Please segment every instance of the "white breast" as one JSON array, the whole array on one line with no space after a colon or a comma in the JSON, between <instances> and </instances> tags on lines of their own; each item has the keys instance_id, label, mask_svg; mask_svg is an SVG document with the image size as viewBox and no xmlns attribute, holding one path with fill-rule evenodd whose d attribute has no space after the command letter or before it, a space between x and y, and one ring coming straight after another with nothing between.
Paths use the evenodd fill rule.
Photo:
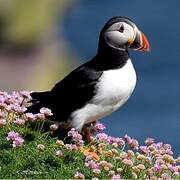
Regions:
<instances>
[{"instance_id":1,"label":"white breast","mask_svg":"<svg viewBox=\"0 0 180 180\"><path fill-rule=\"evenodd\" d=\"M126 65L121 68L112 70L104 71L96 87L97 91L96 94L92 100L82 108L73 112L71 116L72 120L72 126L81 131L83 125L97 120L100 119L116 110L125 103L132 93L135 87L136 83L136 74L130 59L129 59L126 64Z\"/></svg>"},{"instance_id":2,"label":"white breast","mask_svg":"<svg viewBox=\"0 0 180 180\"><path fill-rule=\"evenodd\" d=\"M97 94L94 98L94 102L95 104L112 105L110 104L115 105L118 103L123 104L123 102L127 100L132 93L135 87L136 83L136 74L133 66L131 62L131 60L128 60L126 64L126 65L121 68L118 69L105 71L101 77L97 86Z\"/></svg>"}]
</instances>

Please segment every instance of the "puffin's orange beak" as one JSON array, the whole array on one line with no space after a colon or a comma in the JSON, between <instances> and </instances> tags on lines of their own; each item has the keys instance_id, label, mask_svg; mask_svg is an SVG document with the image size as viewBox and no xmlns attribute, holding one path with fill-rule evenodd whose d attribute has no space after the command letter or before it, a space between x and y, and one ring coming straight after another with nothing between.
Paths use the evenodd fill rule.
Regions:
<instances>
[{"instance_id":1,"label":"puffin's orange beak","mask_svg":"<svg viewBox=\"0 0 180 180\"><path fill-rule=\"evenodd\" d=\"M144 34L143 32L138 31L138 32L134 40L129 39L128 42L130 45L129 47L133 49L134 50L148 52L146 51L150 51L150 45L147 38Z\"/></svg>"},{"instance_id":2,"label":"puffin's orange beak","mask_svg":"<svg viewBox=\"0 0 180 180\"><path fill-rule=\"evenodd\" d=\"M150 45L147 38L143 32L140 33L141 39L141 46L136 50L145 51L150 51Z\"/></svg>"}]
</instances>

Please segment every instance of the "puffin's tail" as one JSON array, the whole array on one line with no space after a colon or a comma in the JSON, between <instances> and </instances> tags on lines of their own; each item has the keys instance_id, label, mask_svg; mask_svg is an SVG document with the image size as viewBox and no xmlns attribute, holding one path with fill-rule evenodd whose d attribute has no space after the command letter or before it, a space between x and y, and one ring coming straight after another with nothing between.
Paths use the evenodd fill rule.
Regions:
<instances>
[{"instance_id":1,"label":"puffin's tail","mask_svg":"<svg viewBox=\"0 0 180 180\"><path fill-rule=\"evenodd\" d=\"M43 106L44 107L51 109L52 95L49 90L45 92L34 92L30 94L32 98L32 100L30 102L33 104L28 107L26 112L35 114L40 112L40 110ZM59 127L59 128L52 133L51 136L55 136L63 140L66 136L67 138L67 134L70 129L71 128L66 129L60 126ZM50 127L51 125L57 123L54 121L55 115L51 116L44 122L42 130L45 132L50 131ZM31 123L30 127L33 129L35 127L35 123Z\"/></svg>"},{"instance_id":2,"label":"puffin's tail","mask_svg":"<svg viewBox=\"0 0 180 180\"><path fill-rule=\"evenodd\" d=\"M50 95L51 95L49 91L45 91L47 92L34 92L30 94L32 98L32 100L28 102L31 102L32 104L31 106L27 107L27 111L25 112L35 113L33 114L38 113L39 113L39 112L42 107L46 107L49 108L49 103L50 105L49 99L50 101Z\"/></svg>"}]
</instances>

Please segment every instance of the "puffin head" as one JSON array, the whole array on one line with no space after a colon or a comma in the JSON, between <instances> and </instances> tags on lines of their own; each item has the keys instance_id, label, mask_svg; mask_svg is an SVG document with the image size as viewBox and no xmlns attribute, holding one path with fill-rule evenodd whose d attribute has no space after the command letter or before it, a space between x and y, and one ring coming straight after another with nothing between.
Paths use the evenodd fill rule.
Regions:
<instances>
[{"instance_id":1,"label":"puffin head","mask_svg":"<svg viewBox=\"0 0 180 180\"><path fill-rule=\"evenodd\" d=\"M126 17L113 17L106 23L102 30L100 34L100 41L103 40L109 46L115 49L123 50L127 50L129 48L140 51L148 51L150 50L150 46L148 41L146 37L142 31L140 31L133 21Z\"/></svg>"}]
</instances>

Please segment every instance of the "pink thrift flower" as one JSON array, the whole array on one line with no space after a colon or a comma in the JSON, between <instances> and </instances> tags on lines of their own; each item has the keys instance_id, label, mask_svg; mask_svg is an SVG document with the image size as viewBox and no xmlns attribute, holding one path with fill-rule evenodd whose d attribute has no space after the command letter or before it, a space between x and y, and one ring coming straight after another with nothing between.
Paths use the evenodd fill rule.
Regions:
<instances>
[{"instance_id":1,"label":"pink thrift flower","mask_svg":"<svg viewBox=\"0 0 180 180\"><path fill-rule=\"evenodd\" d=\"M7 108L7 104L3 103L0 103L0 109L6 109Z\"/></svg>"},{"instance_id":2,"label":"pink thrift flower","mask_svg":"<svg viewBox=\"0 0 180 180\"><path fill-rule=\"evenodd\" d=\"M78 140L77 143L77 145L82 146L84 145L84 141L82 140Z\"/></svg>"},{"instance_id":3,"label":"pink thrift flower","mask_svg":"<svg viewBox=\"0 0 180 180\"><path fill-rule=\"evenodd\" d=\"M44 114L46 116L52 116L53 115L50 109L44 107L40 109L40 113Z\"/></svg>"},{"instance_id":4,"label":"pink thrift flower","mask_svg":"<svg viewBox=\"0 0 180 180\"><path fill-rule=\"evenodd\" d=\"M5 104L5 100L6 100L4 96L0 95L0 107L1 109L5 109L7 106L6 102Z\"/></svg>"},{"instance_id":5,"label":"pink thrift flower","mask_svg":"<svg viewBox=\"0 0 180 180\"><path fill-rule=\"evenodd\" d=\"M145 140L145 144L150 145L154 143L154 139L149 137Z\"/></svg>"},{"instance_id":6,"label":"pink thrift flower","mask_svg":"<svg viewBox=\"0 0 180 180\"><path fill-rule=\"evenodd\" d=\"M65 144L66 149L71 150L78 150L78 147L74 144Z\"/></svg>"},{"instance_id":7,"label":"pink thrift flower","mask_svg":"<svg viewBox=\"0 0 180 180\"><path fill-rule=\"evenodd\" d=\"M7 112L12 112L13 110L11 103L9 106L8 104L6 108Z\"/></svg>"},{"instance_id":8,"label":"pink thrift flower","mask_svg":"<svg viewBox=\"0 0 180 180\"><path fill-rule=\"evenodd\" d=\"M167 154L173 155L171 154L173 154L172 150L172 146L169 144L164 144L164 146L163 147Z\"/></svg>"},{"instance_id":9,"label":"pink thrift flower","mask_svg":"<svg viewBox=\"0 0 180 180\"><path fill-rule=\"evenodd\" d=\"M123 146L125 143L123 139L122 138L118 138L110 136L108 136L107 141L108 144L112 144L115 143L119 145L117 146Z\"/></svg>"},{"instance_id":10,"label":"pink thrift flower","mask_svg":"<svg viewBox=\"0 0 180 180\"><path fill-rule=\"evenodd\" d=\"M179 176L180 174L180 172L174 172L173 176L174 175L175 176Z\"/></svg>"},{"instance_id":11,"label":"pink thrift flower","mask_svg":"<svg viewBox=\"0 0 180 180\"><path fill-rule=\"evenodd\" d=\"M23 113L27 110L27 108L22 106L19 104L16 104L12 105L11 109L18 113L22 114Z\"/></svg>"},{"instance_id":12,"label":"pink thrift flower","mask_svg":"<svg viewBox=\"0 0 180 180\"><path fill-rule=\"evenodd\" d=\"M81 173L78 171L77 171L74 176L75 179L85 179L85 176Z\"/></svg>"},{"instance_id":13,"label":"pink thrift flower","mask_svg":"<svg viewBox=\"0 0 180 180\"><path fill-rule=\"evenodd\" d=\"M18 111L20 108L21 107L17 104L10 104L11 110L16 111Z\"/></svg>"},{"instance_id":14,"label":"pink thrift flower","mask_svg":"<svg viewBox=\"0 0 180 180\"><path fill-rule=\"evenodd\" d=\"M116 143L120 146L124 146L125 145L125 141L121 138L117 138L115 139L115 143Z\"/></svg>"},{"instance_id":15,"label":"pink thrift flower","mask_svg":"<svg viewBox=\"0 0 180 180\"><path fill-rule=\"evenodd\" d=\"M76 131L73 127L68 133L68 136L73 138L71 139L76 142L77 145L83 146L84 142L82 139L82 135L78 133L80 132Z\"/></svg>"},{"instance_id":16,"label":"pink thrift flower","mask_svg":"<svg viewBox=\"0 0 180 180\"><path fill-rule=\"evenodd\" d=\"M26 113L27 108L22 106L20 106L18 110L16 112L20 114L24 113L25 111Z\"/></svg>"},{"instance_id":17,"label":"pink thrift flower","mask_svg":"<svg viewBox=\"0 0 180 180\"><path fill-rule=\"evenodd\" d=\"M125 142L128 144L130 144L132 141L131 137L126 134L124 137Z\"/></svg>"},{"instance_id":18,"label":"pink thrift flower","mask_svg":"<svg viewBox=\"0 0 180 180\"><path fill-rule=\"evenodd\" d=\"M26 113L25 115L28 120L30 121L34 121L36 119L36 115L35 115L31 113Z\"/></svg>"},{"instance_id":19,"label":"pink thrift flower","mask_svg":"<svg viewBox=\"0 0 180 180\"><path fill-rule=\"evenodd\" d=\"M120 180L120 178L121 180L120 175L113 175L111 179L112 180Z\"/></svg>"},{"instance_id":20,"label":"pink thrift flower","mask_svg":"<svg viewBox=\"0 0 180 180\"><path fill-rule=\"evenodd\" d=\"M20 136L16 137L13 141L12 147L13 145L13 147L22 146L24 142L24 139L21 137Z\"/></svg>"},{"instance_id":21,"label":"pink thrift flower","mask_svg":"<svg viewBox=\"0 0 180 180\"><path fill-rule=\"evenodd\" d=\"M20 94L22 97L28 100L31 100L33 98L30 96L31 92L32 91L21 91Z\"/></svg>"},{"instance_id":22,"label":"pink thrift flower","mask_svg":"<svg viewBox=\"0 0 180 180\"><path fill-rule=\"evenodd\" d=\"M17 101L16 98L11 96L12 95L7 95L5 102L5 103L9 105L12 104L10 105L16 104Z\"/></svg>"},{"instance_id":23,"label":"pink thrift flower","mask_svg":"<svg viewBox=\"0 0 180 180\"><path fill-rule=\"evenodd\" d=\"M18 92L16 91L12 91L11 95L9 96L13 99L18 99L20 96Z\"/></svg>"},{"instance_id":24,"label":"pink thrift flower","mask_svg":"<svg viewBox=\"0 0 180 180\"><path fill-rule=\"evenodd\" d=\"M81 133L80 135L73 127L68 133L68 136L72 137L74 140L78 140L82 139Z\"/></svg>"},{"instance_id":25,"label":"pink thrift flower","mask_svg":"<svg viewBox=\"0 0 180 180\"><path fill-rule=\"evenodd\" d=\"M104 133L98 133L96 136L96 138L100 141L106 142L108 139L108 135Z\"/></svg>"},{"instance_id":26,"label":"pink thrift flower","mask_svg":"<svg viewBox=\"0 0 180 180\"><path fill-rule=\"evenodd\" d=\"M64 142L63 141L58 139L56 142L57 145L60 146L64 146Z\"/></svg>"},{"instance_id":27,"label":"pink thrift flower","mask_svg":"<svg viewBox=\"0 0 180 180\"><path fill-rule=\"evenodd\" d=\"M113 142L114 142L116 138L111 136L108 136L107 140L108 144L113 144Z\"/></svg>"},{"instance_id":28,"label":"pink thrift flower","mask_svg":"<svg viewBox=\"0 0 180 180\"><path fill-rule=\"evenodd\" d=\"M38 144L37 147L38 150L43 151L44 151L45 147L43 144Z\"/></svg>"},{"instance_id":29,"label":"pink thrift flower","mask_svg":"<svg viewBox=\"0 0 180 180\"><path fill-rule=\"evenodd\" d=\"M167 166L170 171L173 172L175 171L174 165L173 167L171 164L168 164Z\"/></svg>"},{"instance_id":30,"label":"pink thrift flower","mask_svg":"<svg viewBox=\"0 0 180 180\"><path fill-rule=\"evenodd\" d=\"M97 175L101 173L101 170L99 169L93 169L92 172Z\"/></svg>"},{"instance_id":31,"label":"pink thrift flower","mask_svg":"<svg viewBox=\"0 0 180 180\"><path fill-rule=\"evenodd\" d=\"M139 148L139 144L137 140L135 139L131 139L131 143L127 144L132 148L138 150Z\"/></svg>"},{"instance_id":32,"label":"pink thrift flower","mask_svg":"<svg viewBox=\"0 0 180 180\"><path fill-rule=\"evenodd\" d=\"M57 130L59 126L57 124L53 124L50 126L50 130L53 131Z\"/></svg>"},{"instance_id":33,"label":"pink thrift flower","mask_svg":"<svg viewBox=\"0 0 180 180\"><path fill-rule=\"evenodd\" d=\"M140 152L141 150L144 154L148 154L150 152L147 146L140 146Z\"/></svg>"},{"instance_id":34,"label":"pink thrift flower","mask_svg":"<svg viewBox=\"0 0 180 180\"><path fill-rule=\"evenodd\" d=\"M150 162L152 161L152 157L151 156L147 156L146 159L149 163Z\"/></svg>"},{"instance_id":35,"label":"pink thrift flower","mask_svg":"<svg viewBox=\"0 0 180 180\"><path fill-rule=\"evenodd\" d=\"M25 124L25 120L19 118L15 120L14 123L19 126L21 126Z\"/></svg>"},{"instance_id":36,"label":"pink thrift flower","mask_svg":"<svg viewBox=\"0 0 180 180\"><path fill-rule=\"evenodd\" d=\"M155 163L154 168L156 172L160 172L161 170L161 164L159 163Z\"/></svg>"},{"instance_id":37,"label":"pink thrift flower","mask_svg":"<svg viewBox=\"0 0 180 180\"><path fill-rule=\"evenodd\" d=\"M64 156L64 154L61 150L57 150L55 154L57 155L55 156L62 157Z\"/></svg>"},{"instance_id":38,"label":"pink thrift flower","mask_svg":"<svg viewBox=\"0 0 180 180\"><path fill-rule=\"evenodd\" d=\"M45 120L45 115L41 113L37 113L35 117L36 117L37 120Z\"/></svg>"},{"instance_id":39,"label":"pink thrift flower","mask_svg":"<svg viewBox=\"0 0 180 180\"><path fill-rule=\"evenodd\" d=\"M26 107L23 107L18 104L14 103L16 104L12 104L8 105L6 109L8 112L13 111L14 111L21 114L25 112L27 109Z\"/></svg>"},{"instance_id":40,"label":"pink thrift flower","mask_svg":"<svg viewBox=\"0 0 180 180\"><path fill-rule=\"evenodd\" d=\"M6 99L5 96L0 95L0 103L4 103Z\"/></svg>"},{"instance_id":41,"label":"pink thrift flower","mask_svg":"<svg viewBox=\"0 0 180 180\"><path fill-rule=\"evenodd\" d=\"M159 142L155 144L156 148L160 149L163 145L163 143L161 142Z\"/></svg>"},{"instance_id":42,"label":"pink thrift flower","mask_svg":"<svg viewBox=\"0 0 180 180\"><path fill-rule=\"evenodd\" d=\"M133 164L132 160L128 159L124 159L123 161L122 159L122 163L128 166L133 166Z\"/></svg>"},{"instance_id":43,"label":"pink thrift flower","mask_svg":"<svg viewBox=\"0 0 180 180\"><path fill-rule=\"evenodd\" d=\"M6 116L4 112L0 112L0 119L2 118L6 118L4 117Z\"/></svg>"},{"instance_id":44,"label":"pink thrift flower","mask_svg":"<svg viewBox=\"0 0 180 180\"><path fill-rule=\"evenodd\" d=\"M94 126L94 127L96 131L102 131L106 129L106 128L103 124L99 123Z\"/></svg>"},{"instance_id":45,"label":"pink thrift flower","mask_svg":"<svg viewBox=\"0 0 180 180\"><path fill-rule=\"evenodd\" d=\"M7 121L4 119L0 119L0 127L1 127L7 124Z\"/></svg>"},{"instance_id":46,"label":"pink thrift flower","mask_svg":"<svg viewBox=\"0 0 180 180\"><path fill-rule=\"evenodd\" d=\"M175 174L175 176L179 176L180 174L180 167L178 168L179 167L175 168L174 176Z\"/></svg>"},{"instance_id":47,"label":"pink thrift flower","mask_svg":"<svg viewBox=\"0 0 180 180\"><path fill-rule=\"evenodd\" d=\"M9 140L15 140L18 136L19 138L19 133L17 133L14 131L10 131L7 136L6 139Z\"/></svg>"},{"instance_id":48,"label":"pink thrift flower","mask_svg":"<svg viewBox=\"0 0 180 180\"><path fill-rule=\"evenodd\" d=\"M92 160L92 156L88 155L87 155L85 159L85 162L87 162L91 160Z\"/></svg>"},{"instance_id":49,"label":"pink thrift flower","mask_svg":"<svg viewBox=\"0 0 180 180\"><path fill-rule=\"evenodd\" d=\"M166 154L173 155L173 152L170 150L165 150Z\"/></svg>"},{"instance_id":50,"label":"pink thrift flower","mask_svg":"<svg viewBox=\"0 0 180 180\"><path fill-rule=\"evenodd\" d=\"M85 166L90 168L91 169L99 169L100 168L99 163L96 162L92 160L85 162Z\"/></svg>"}]
</instances>

